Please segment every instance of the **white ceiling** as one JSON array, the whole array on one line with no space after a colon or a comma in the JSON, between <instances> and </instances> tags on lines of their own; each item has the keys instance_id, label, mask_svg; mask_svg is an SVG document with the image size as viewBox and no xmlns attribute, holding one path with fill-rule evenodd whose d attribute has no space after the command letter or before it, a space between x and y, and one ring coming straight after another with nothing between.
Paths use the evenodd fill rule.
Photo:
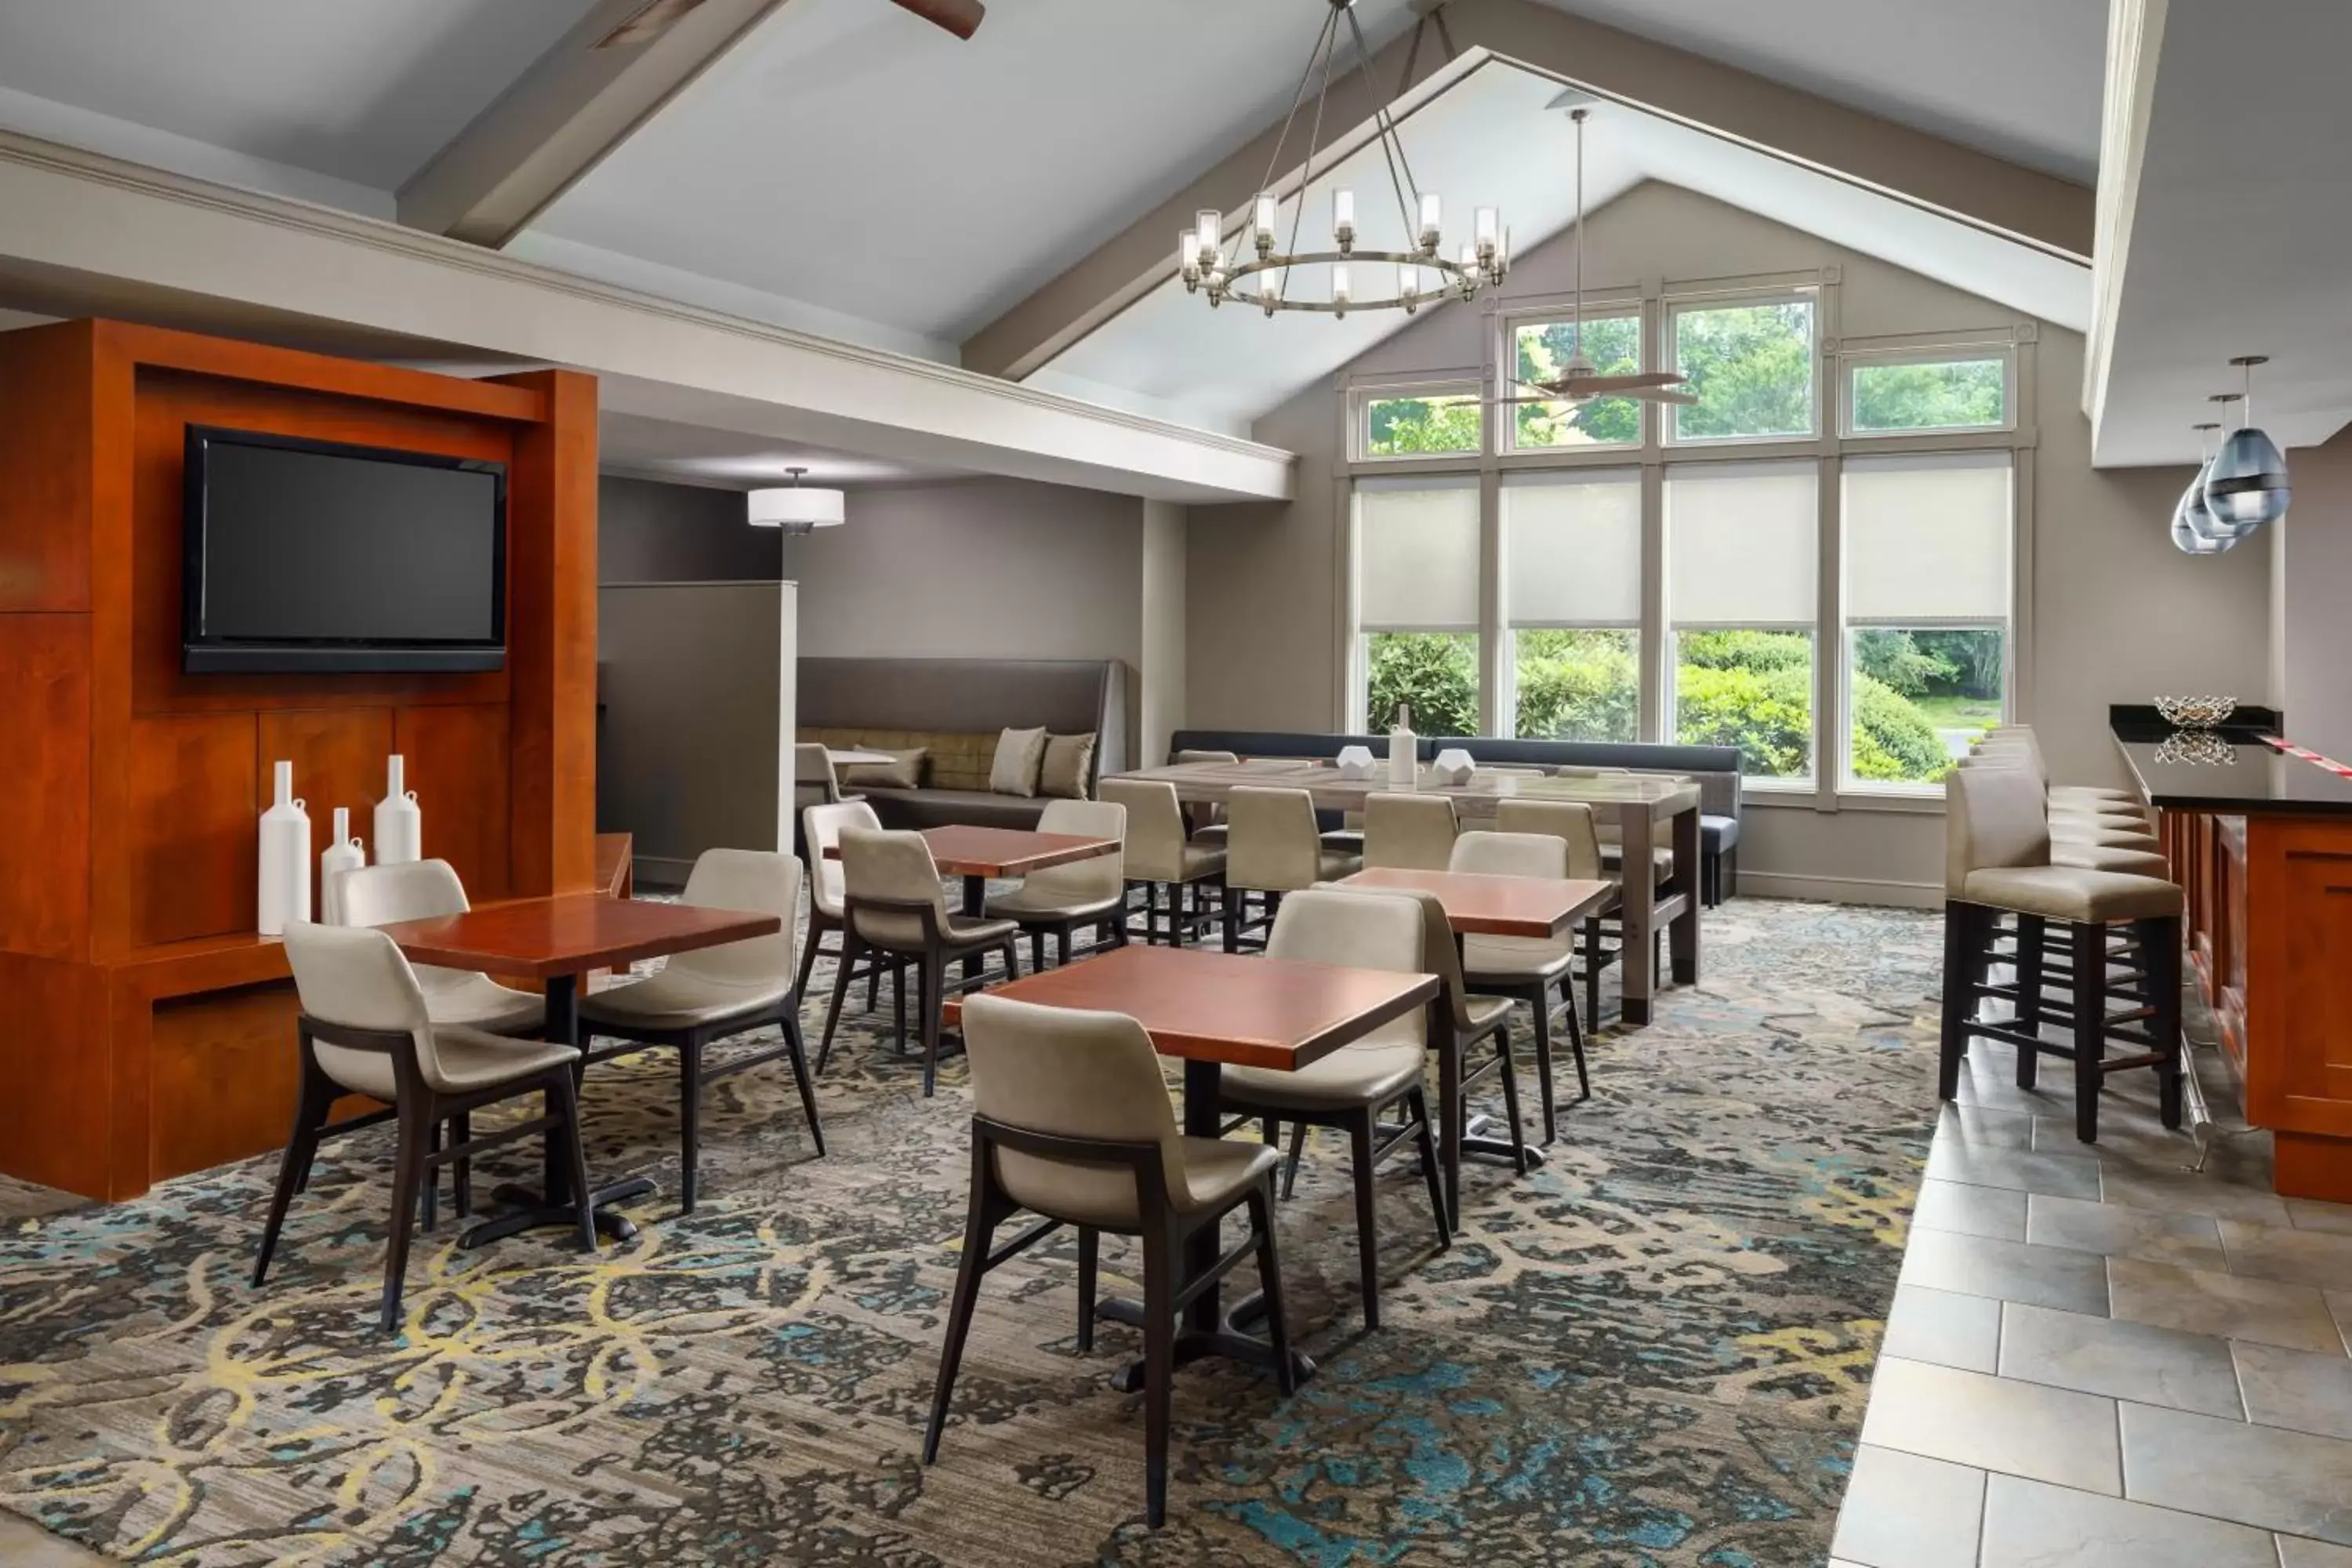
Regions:
<instances>
[{"instance_id":1,"label":"white ceiling","mask_svg":"<svg viewBox=\"0 0 2352 1568\"><path fill-rule=\"evenodd\" d=\"M588 0L0 0L0 86L243 154L385 190L396 187L480 111L589 8Z\"/></svg>"},{"instance_id":2,"label":"white ceiling","mask_svg":"<svg viewBox=\"0 0 2352 1568\"><path fill-rule=\"evenodd\" d=\"M867 457L829 448L607 410L599 416L600 467L609 472L742 490L790 482L789 468L804 467L806 483L849 486L952 478L963 470Z\"/></svg>"},{"instance_id":3,"label":"white ceiling","mask_svg":"<svg viewBox=\"0 0 2352 1568\"><path fill-rule=\"evenodd\" d=\"M2046 172L2085 184L2095 178L2108 0L1777 0L1763 5L1719 0L1541 0L1553 7L1682 48Z\"/></svg>"}]
</instances>

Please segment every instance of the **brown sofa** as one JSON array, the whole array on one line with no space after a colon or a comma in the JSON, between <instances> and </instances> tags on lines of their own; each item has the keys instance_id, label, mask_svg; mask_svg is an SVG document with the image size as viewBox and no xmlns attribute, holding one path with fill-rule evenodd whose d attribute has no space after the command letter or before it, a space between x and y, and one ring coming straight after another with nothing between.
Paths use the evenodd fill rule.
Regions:
<instances>
[{"instance_id":1,"label":"brown sofa","mask_svg":"<svg viewBox=\"0 0 2352 1568\"><path fill-rule=\"evenodd\" d=\"M1086 784L1089 797L1099 776L1127 768L1127 668L1122 662L866 658L803 658L798 663L797 738L838 748L923 749L928 752L920 787L846 786L870 802L886 826L913 828L958 824L1034 828L1048 798L994 795L987 788L1000 731L1043 726L1055 734L1093 733L1097 737Z\"/></svg>"}]
</instances>

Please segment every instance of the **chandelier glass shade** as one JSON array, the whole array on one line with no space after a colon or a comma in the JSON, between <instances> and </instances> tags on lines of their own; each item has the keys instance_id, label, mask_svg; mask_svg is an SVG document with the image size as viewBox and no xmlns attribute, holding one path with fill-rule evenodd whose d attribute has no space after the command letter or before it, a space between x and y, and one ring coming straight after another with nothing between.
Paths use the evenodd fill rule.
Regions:
<instances>
[{"instance_id":1,"label":"chandelier glass shade","mask_svg":"<svg viewBox=\"0 0 2352 1568\"><path fill-rule=\"evenodd\" d=\"M1360 247L1355 192L1336 188L1329 197L1330 249L1301 249L1301 235L1317 173L1313 161L1343 34L1364 81L1373 79L1371 55L1349 0L1328 0L1328 9L1247 222L1229 244L1223 212L1203 209L1179 238L1180 274L1189 293L1204 294L1213 309L1229 300L1274 315L1284 311L1325 313L1342 318L1355 311L1401 310L1412 314L1424 302L1475 299L1482 289L1500 283L1509 269L1509 236L1497 207L1476 208L1470 237L1447 255L1440 195L1419 188L1394 119L1384 104L1375 110L1376 143L1386 165L1406 249L1374 249ZM1284 198L1273 184L1311 88L1315 88L1314 112L1286 238L1282 235ZM1319 293L1293 294L1293 281L1321 269L1328 286Z\"/></svg>"},{"instance_id":2,"label":"chandelier glass shade","mask_svg":"<svg viewBox=\"0 0 2352 1568\"><path fill-rule=\"evenodd\" d=\"M748 521L752 527L777 528L788 534L805 535L818 528L841 525L845 520L845 495L840 489L803 486L799 482L806 468L788 468L793 481L792 486L752 490L748 496Z\"/></svg>"},{"instance_id":3,"label":"chandelier glass shade","mask_svg":"<svg viewBox=\"0 0 2352 1568\"><path fill-rule=\"evenodd\" d=\"M2171 540L2185 554L2213 555L2226 552L2237 542L2238 535L2216 530L2205 500L2205 489L2213 461L2208 454L2176 505L2170 526ZM2218 423L2206 422L2193 426L2199 433L2201 452L2206 445L2206 433L2221 428Z\"/></svg>"},{"instance_id":4,"label":"chandelier glass shade","mask_svg":"<svg viewBox=\"0 0 2352 1568\"><path fill-rule=\"evenodd\" d=\"M2251 369L2264 361L2263 356L2245 356L2231 362L2245 370L2247 379L2242 423L2224 441L2210 464L2205 477L2204 500L2215 533L2241 538L2285 515L2292 497L2286 462L2273 440L2254 425L2251 397Z\"/></svg>"}]
</instances>

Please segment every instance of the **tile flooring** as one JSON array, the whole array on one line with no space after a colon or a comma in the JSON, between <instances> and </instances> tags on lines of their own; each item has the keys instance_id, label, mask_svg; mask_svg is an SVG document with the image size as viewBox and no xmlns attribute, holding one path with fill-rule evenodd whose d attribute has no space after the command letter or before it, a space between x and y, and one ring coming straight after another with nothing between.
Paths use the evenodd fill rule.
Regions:
<instances>
[{"instance_id":1,"label":"tile flooring","mask_svg":"<svg viewBox=\"0 0 2352 1568\"><path fill-rule=\"evenodd\" d=\"M2158 1125L2150 1074L2111 1079L2096 1147L2074 1140L2069 1071L2045 1061L2037 1089L2018 1089L2008 1048L1980 1042L1937 1131L1830 1568L2352 1568L2352 1207L2281 1199L2270 1192L2268 1138L2259 1134L2219 1138L2207 1171L2193 1174L2194 1142ZM2198 1053L2217 1122L2241 1125L2222 1069L2210 1049Z\"/></svg>"}]
</instances>

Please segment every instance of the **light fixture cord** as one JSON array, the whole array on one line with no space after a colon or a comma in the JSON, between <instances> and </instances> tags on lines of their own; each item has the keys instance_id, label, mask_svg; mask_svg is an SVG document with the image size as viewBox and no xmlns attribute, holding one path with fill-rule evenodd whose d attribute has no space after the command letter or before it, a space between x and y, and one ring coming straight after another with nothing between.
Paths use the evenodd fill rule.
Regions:
<instances>
[{"instance_id":1,"label":"light fixture cord","mask_svg":"<svg viewBox=\"0 0 2352 1568\"><path fill-rule=\"evenodd\" d=\"M1335 12L1325 16L1313 50L1295 92L1293 100L1270 157L1265 174L1258 187L1259 192L1271 191L1273 178L1298 111L1305 100L1307 89L1314 79L1318 63L1324 58L1337 26ZM1310 143L1307 160L1310 171L1314 149ZM1219 249L1219 260L1222 267L1223 254L1221 243ZM1319 125L1320 105L1318 101L1318 119Z\"/></svg>"},{"instance_id":2,"label":"light fixture cord","mask_svg":"<svg viewBox=\"0 0 2352 1568\"><path fill-rule=\"evenodd\" d=\"M1580 108L1571 114L1575 131L1575 177L1576 226L1574 241L1575 259L1575 302L1572 332L1571 368L1581 357L1581 333L1582 302L1581 294L1582 263L1585 250L1584 224L1584 111Z\"/></svg>"},{"instance_id":3,"label":"light fixture cord","mask_svg":"<svg viewBox=\"0 0 2352 1568\"><path fill-rule=\"evenodd\" d=\"M1374 89L1377 137L1388 163L1392 186L1397 194L1410 248L1418 249L1417 207L1420 193L1387 104L1378 100L1372 61L1360 25L1350 7L1343 7L1337 13L1345 15L1356 51L1362 79Z\"/></svg>"},{"instance_id":4,"label":"light fixture cord","mask_svg":"<svg viewBox=\"0 0 2352 1568\"><path fill-rule=\"evenodd\" d=\"M1329 47L1319 49L1324 64L1322 83L1317 97L1300 186L1294 208L1294 218L1287 255L1298 255L1298 240L1307 205L1307 198L1314 174L1314 160L1319 142L1320 129L1336 61L1336 9L1324 34ZM1276 296L1280 302L1287 303L1287 289L1295 268L1284 267Z\"/></svg>"},{"instance_id":5,"label":"light fixture cord","mask_svg":"<svg viewBox=\"0 0 2352 1568\"><path fill-rule=\"evenodd\" d=\"M2252 364L2248 363L2242 366L2244 390L2242 401L2242 428L2252 428L2254 421L2251 387Z\"/></svg>"}]
</instances>

